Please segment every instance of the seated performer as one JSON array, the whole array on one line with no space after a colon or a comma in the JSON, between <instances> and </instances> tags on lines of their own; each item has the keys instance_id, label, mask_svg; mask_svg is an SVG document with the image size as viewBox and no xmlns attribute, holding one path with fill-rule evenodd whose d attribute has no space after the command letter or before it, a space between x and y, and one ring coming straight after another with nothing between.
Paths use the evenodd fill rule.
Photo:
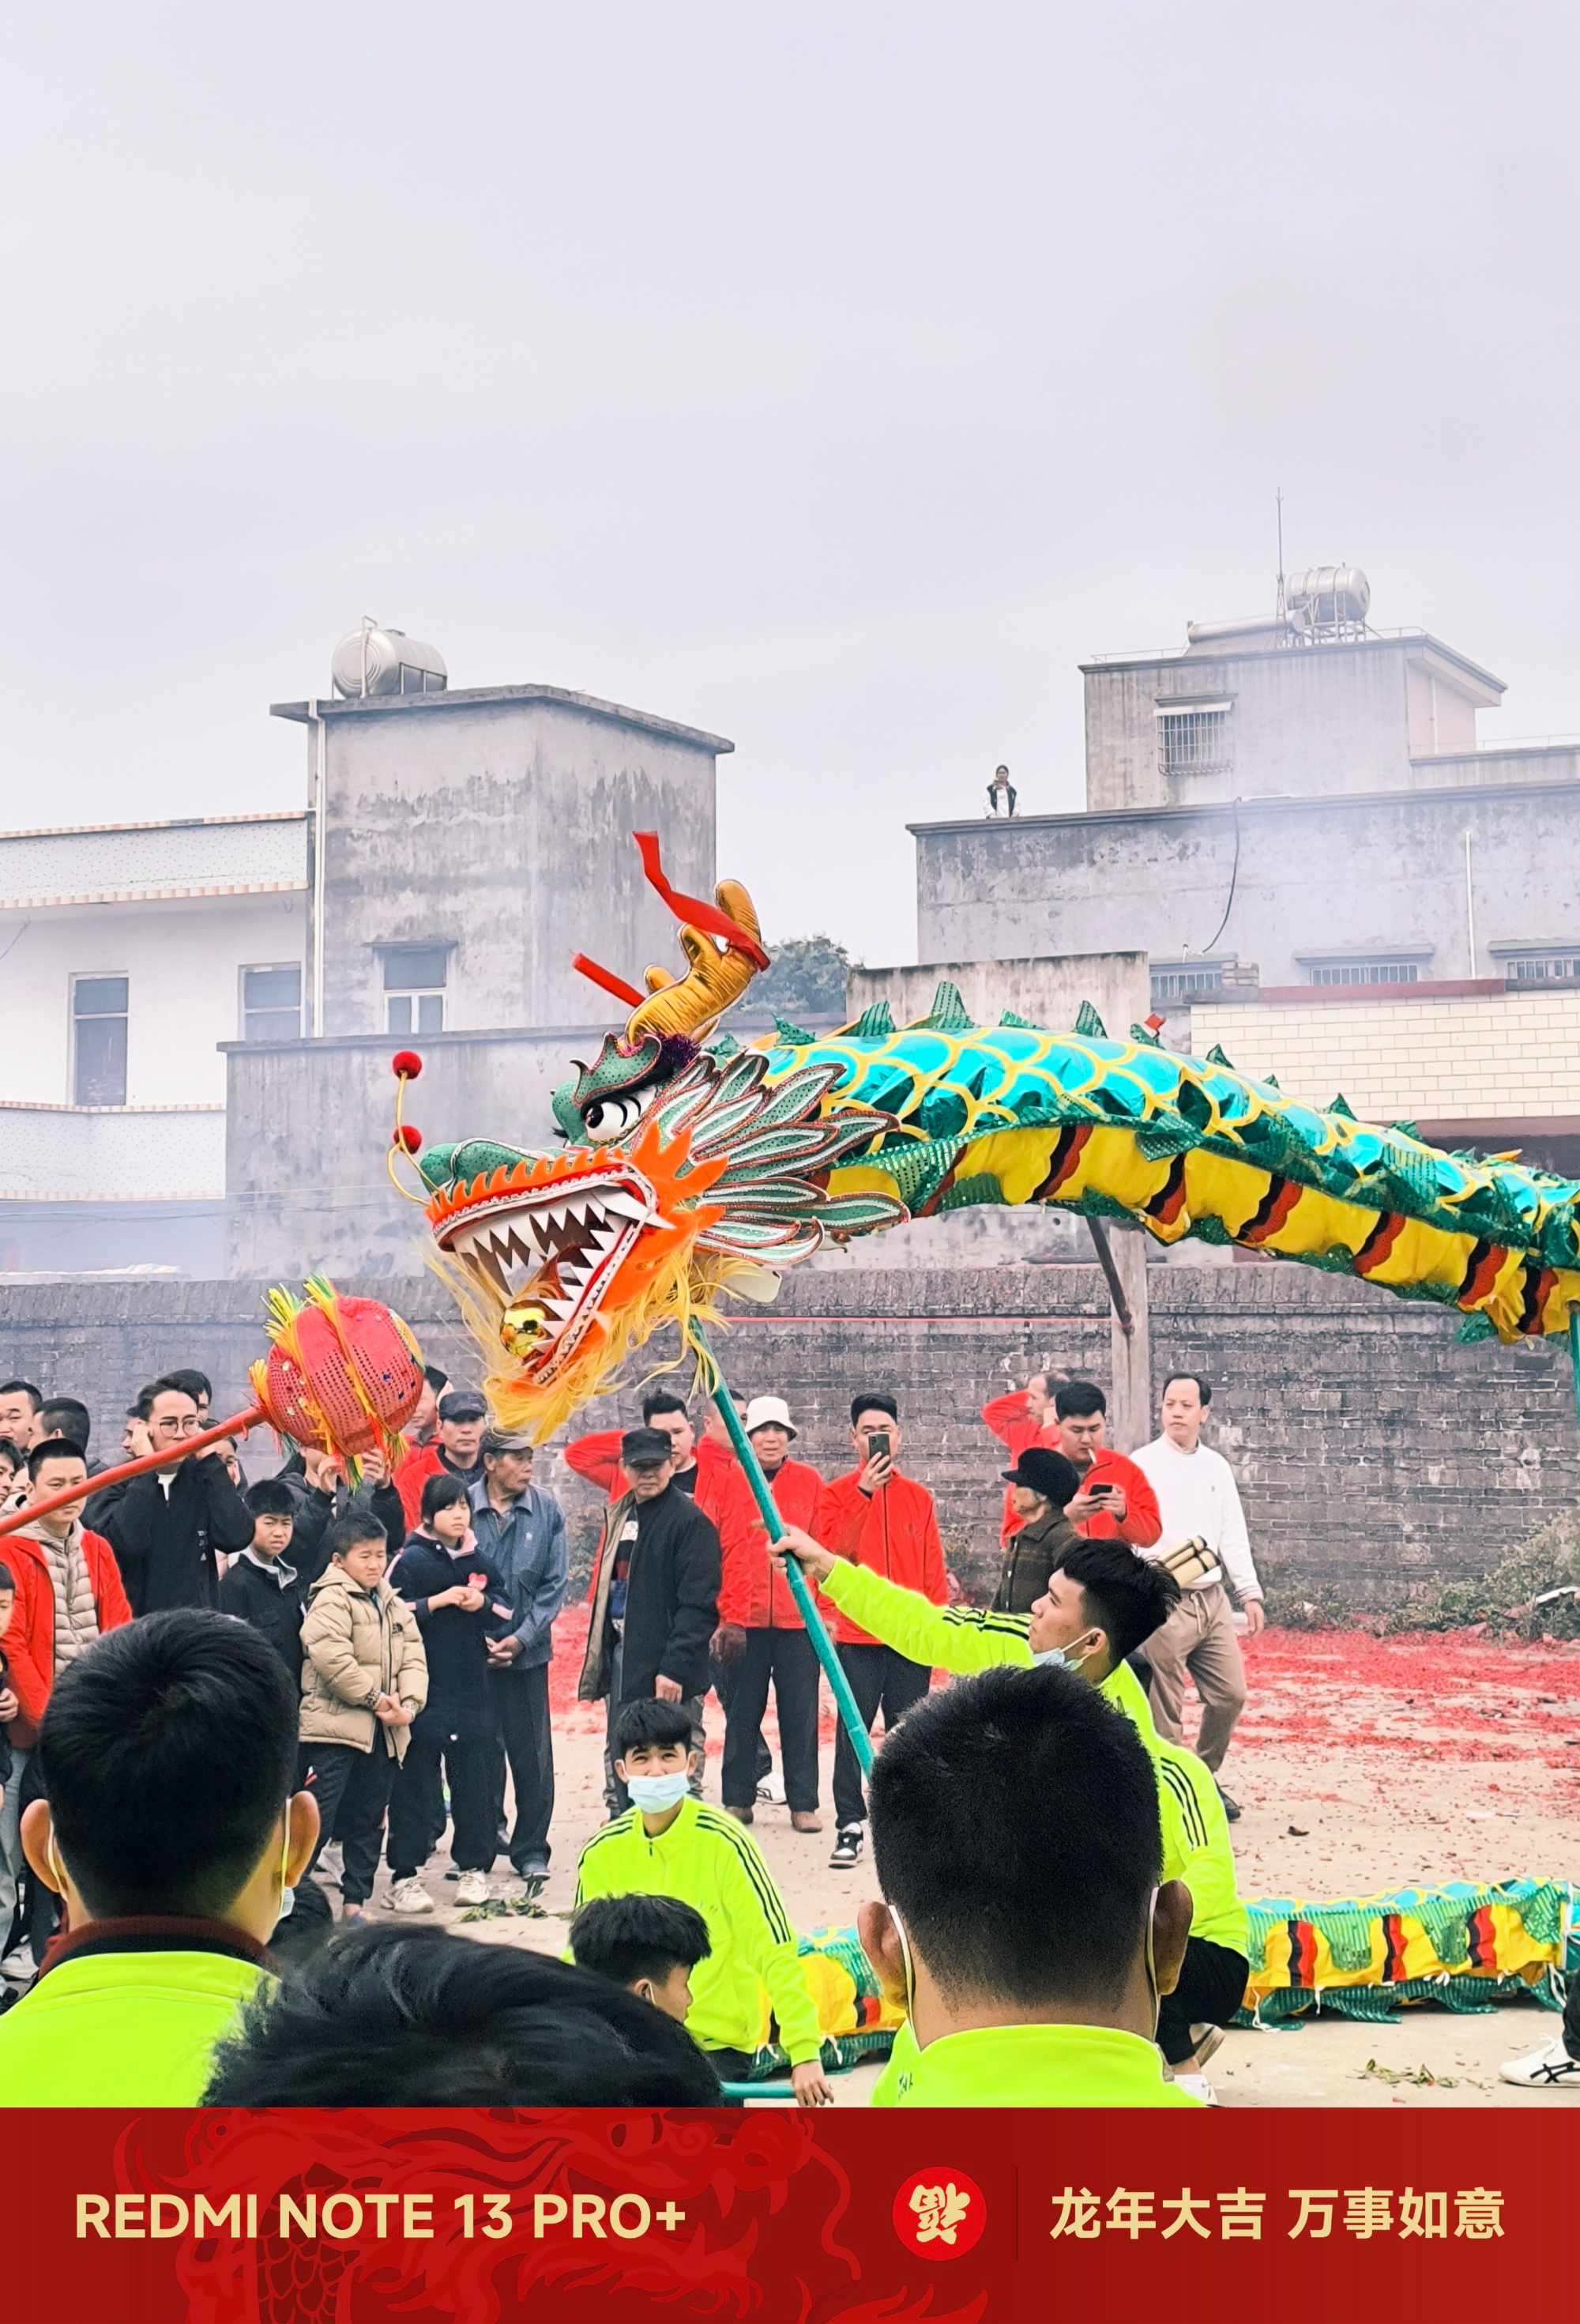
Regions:
<instances>
[{"instance_id":1,"label":"seated performer","mask_svg":"<svg viewBox=\"0 0 1580 2324\"><path fill-rule=\"evenodd\" d=\"M1158 2041L1177 2077L1198 2077L1244 1996L1247 1974L1248 1920L1239 1899L1226 1821L1209 1772L1191 1753L1159 1738L1143 1692L1125 1661L1166 1617L1178 1594L1172 1576L1115 1540L1083 1540L1069 1554L1028 1616L962 1607L942 1608L834 1554L792 1529L777 1547L794 1553L835 1606L900 1653L955 1673L1062 1660L1132 1720L1153 1762L1162 1821L1166 1877L1184 1879L1195 1906L1190 1936L1177 1987L1166 1998L1160 2016ZM1196 2094L1210 2096L1203 2078Z\"/></svg>"},{"instance_id":2,"label":"seated performer","mask_svg":"<svg viewBox=\"0 0 1580 2324\"><path fill-rule=\"evenodd\" d=\"M776 1886L752 1839L728 1815L690 1796L689 1781L696 1759L687 1705L642 1696L625 1702L613 1729L617 1770L634 1804L587 1840L580 1858L575 1904L577 1913L593 1897L645 1893L676 1897L702 1914L710 1950L696 1964L687 2028L724 2080L738 2080L747 2072L758 2043L765 1987L778 2021L779 2037L792 2062L792 2083L799 2107L832 2104L832 2092L822 2070L816 2007L800 1966L794 1931Z\"/></svg>"},{"instance_id":3,"label":"seated performer","mask_svg":"<svg viewBox=\"0 0 1580 2324\"><path fill-rule=\"evenodd\" d=\"M1178 1880L1162 1884L1159 1793L1142 1738L1063 1669L991 1670L917 1705L886 1739L869 1780L874 1862L885 1901L861 1906L859 1937L885 1991L908 2015L872 2103L897 2107L1186 2107L1200 2101L1165 2078L1153 2041L1161 1996L1173 1984L1186 1944L1191 1899Z\"/></svg>"},{"instance_id":4,"label":"seated performer","mask_svg":"<svg viewBox=\"0 0 1580 2324\"><path fill-rule=\"evenodd\" d=\"M677 1898L653 1894L635 1893L596 1896L576 1914L569 1933L571 1953L577 1966L609 1978L684 2024L694 2006L689 1974L711 1951L706 1925L698 1911Z\"/></svg>"}]
</instances>

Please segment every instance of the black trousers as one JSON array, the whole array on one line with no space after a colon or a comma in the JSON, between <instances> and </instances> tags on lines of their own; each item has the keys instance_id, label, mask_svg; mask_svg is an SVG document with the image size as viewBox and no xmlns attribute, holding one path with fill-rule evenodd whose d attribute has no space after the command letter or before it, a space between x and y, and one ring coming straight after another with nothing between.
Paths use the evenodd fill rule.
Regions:
<instances>
[{"instance_id":1,"label":"black trousers","mask_svg":"<svg viewBox=\"0 0 1580 2324\"><path fill-rule=\"evenodd\" d=\"M748 1628L746 1655L737 1665L721 1767L721 1798L726 1806L749 1807L755 1800L757 1783L755 1749L772 1679L780 1735L786 1802L792 1812L813 1812L818 1807L818 1724L820 1669L805 1628L786 1626Z\"/></svg>"},{"instance_id":2,"label":"black trousers","mask_svg":"<svg viewBox=\"0 0 1580 2324\"><path fill-rule=\"evenodd\" d=\"M492 1795L492 1737L483 1706L441 1705L426 1707L410 1728L407 1751L390 1803L388 1859L394 1878L411 1877L431 1853L433 1831L441 1815L441 1768L448 1785L452 1824L451 1856L458 1871L491 1869L496 1857L498 1823Z\"/></svg>"},{"instance_id":3,"label":"black trousers","mask_svg":"<svg viewBox=\"0 0 1580 2324\"><path fill-rule=\"evenodd\" d=\"M547 1869L550 1854L548 1832L555 1804L555 1775L548 1692L548 1665L545 1664L506 1674L489 1674L487 1686L494 1729L491 1752L491 1807L496 1832L503 1828L505 1766L509 1763L515 1800L515 1818L509 1842L509 1856L517 1876L540 1875Z\"/></svg>"},{"instance_id":4,"label":"black trousers","mask_svg":"<svg viewBox=\"0 0 1580 2324\"><path fill-rule=\"evenodd\" d=\"M739 1663L724 1665L712 1658L711 1663L713 1690L728 1720L735 1691ZM771 1772L774 1765L772 1752L762 1737L759 1726L754 1755L755 1783L760 1784Z\"/></svg>"},{"instance_id":5,"label":"black trousers","mask_svg":"<svg viewBox=\"0 0 1580 2324\"><path fill-rule=\"evenodd\" d=\"M344 1868L343 1896L346 1906L365 1903L372 1895L383 1839L384 1824L398 1764L386 1747L381 1726L370 1753L346 1744L315 1742L302 1746L302 1756L311 1771L311 1786L318 1804L321 1830L309 1870L315 1868L325 1847L334 1839L342 1842Z\"/></svg>"},{"instance_id":6,"label":"black trousers","mask_svg":"<svg viewBox=\"0 0 1580 2324\"><path fill-rule=\"evenodd\" d=\"M1157 2042L1168 2064L1176 2065L1191 2056L1196 2045L1190 2032L1192 2024L1228 2025L1243 2000L1249 1972L1245 1956L1194 1935L1188 1940L1180 1977L1173 1992L1163 1997L1160 2006Z\"/></svg>"},{"instance_id":7,"label":"black trousers","mask_svg":"<svg viewBox=\"0 0 1580 2324\"><path fill-rule=\"evenodd\" d=\"M1570 2057L1580 2060L1580 1975L1570 1978L1562 2023L1562 2035L1566 2050Z\"/></svg>"},{"instance_id":8,"label":"black trousers","mask_svg":"<svg viewBox=\"0 0 1580 2324\"><path fill-rule=\"evenodd\" d=\"M868 1734L881 1708L886 1733L931 1689L931 1668L913 1662L887 1646L839 1644L837 1652ZM841 1828L866 1821L866 1803L861 1772L842 1720L837 1729L833 1783L836 1821Z\"/></svg>"}]
</instances>

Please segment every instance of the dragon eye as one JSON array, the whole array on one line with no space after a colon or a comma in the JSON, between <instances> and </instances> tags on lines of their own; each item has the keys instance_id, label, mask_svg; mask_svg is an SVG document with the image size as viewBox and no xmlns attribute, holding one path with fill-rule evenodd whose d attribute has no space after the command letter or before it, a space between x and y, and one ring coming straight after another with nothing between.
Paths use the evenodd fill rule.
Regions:
<instances>
[{"instance_id":1,"label":"dragon eye","mask_svg":"<svg viewBox=\"0 0 1580 2324\"><path fill-rule=\"evenodd\" d=\"M591 1137L605 1139L617 1137L640 1119L645 1110L645 1100L636 1096L617 1096L597 1100L584 1109L583 1117L586 1131Z\"/></svg>"}]
</instances>

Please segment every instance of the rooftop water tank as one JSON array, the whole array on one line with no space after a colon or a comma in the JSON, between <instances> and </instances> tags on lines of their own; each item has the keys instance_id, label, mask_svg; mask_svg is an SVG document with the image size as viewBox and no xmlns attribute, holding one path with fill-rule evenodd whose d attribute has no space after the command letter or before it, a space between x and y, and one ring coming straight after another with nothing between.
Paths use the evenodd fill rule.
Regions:
<instances>
[{"instance_id":1,"label":"rooftop water tank","mask_svg":"<svg viewBox=\"0 0 1580 2324\"><path fill-rule=\"evenodd\" d=\"M1355 567L1336 565L1311 568L1289 576L1285 586L1285 604L1291 623L1303 631L1337 633L1364 630L1370 602L1369 584L1364 572Z\"/></svg>"},{"instance_id":2,"label":"rooftop water tank","mask_svg":"<svg viewBox=\"0 0 1580 2324\"><path fill-rule=\"evenodd\" d=\"M332 678L336 693L345 698L413 695L444 691L448 684L446 664L436 650L395 629L367 621L340 641L332 659Z\"/></svg>"}]
</instances>

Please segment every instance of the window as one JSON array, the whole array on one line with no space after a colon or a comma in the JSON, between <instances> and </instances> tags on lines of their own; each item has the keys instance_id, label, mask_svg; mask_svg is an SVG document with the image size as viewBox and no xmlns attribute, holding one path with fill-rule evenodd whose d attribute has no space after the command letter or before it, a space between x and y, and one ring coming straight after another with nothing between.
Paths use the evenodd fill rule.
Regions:
<instances>
[{"instance_id":1,"label":"window","mask_svg":"<svg viewBox=\"0 0 1580 2324\"><path fill-rule=\"evenodd\" d=\"M402 1036L434 1034L444 1030L449 945L390 946L382 949L383 986L386 997L386 1030Z\"/></svg>"},{"instance_id":2,"label":"window","mask_svg":"<svg viewBox=\"0 0 1580 2324\"><path fill-rule=\"evenodd\" d=\"M1231 702L1220 701L1157 706L1161 770L1166 775L1223 773L1233 769L1233 748L1230 729Z\"/></svg>"},{"instance_id":3,"label":"window","mask_svg":"<svg viewBox=\"0 0 1580 2324\"><path fill-rule=\"evenodd\" d=\"M242 973L242 1039L248 1042L295 1039L300 1037L301 969L299 964L243 967Z\"/></svg>"},{"instance_id":4,"label":"window","mask_svg":"<svg viewBox=\"0 0 1580 2324\"><path fill-rule=\"evenodd\" d=\"M72 982L72 1074L73 1102L81 1106L124 1106L126 1099L128 981L124 976L83 976Z\"/></svg>"},{"instance_id":5,"label":"window","mask_svg":"<svg viewBox=\"0 0 1580 2324\"><path fill-rule=\"evenodd\" d=\"M1506 956L1503 963L1504 973L1511 981L1580 982L1580 953L1566 951L1520 956Z\"/></svg>"},{"instance_id":6,"label":"window","mask_svg":"<svg viewBox=\"0 0 1580 2324\"><path fill-rule=\"evenodd\" d=\"M1222 965L1216 962L1203 962L1186 965L1154 967L1151 973L1151 995L1154 1008L1167 1002L1180 1000L1199 992L1220 990L1222 986Z\"/></svg>"},{"instance_id":7,"label":"window","mask_svg":"<svg viewBox=\"0 0 1580 2324\"><path fill-rule=\"evenodd\" d=\"M1311 969L1314 984L1330 986L1416 982L1419 979L1418 962L1395 960L1349 961L1316 965Z\"/></svg>"}]
</instances>

